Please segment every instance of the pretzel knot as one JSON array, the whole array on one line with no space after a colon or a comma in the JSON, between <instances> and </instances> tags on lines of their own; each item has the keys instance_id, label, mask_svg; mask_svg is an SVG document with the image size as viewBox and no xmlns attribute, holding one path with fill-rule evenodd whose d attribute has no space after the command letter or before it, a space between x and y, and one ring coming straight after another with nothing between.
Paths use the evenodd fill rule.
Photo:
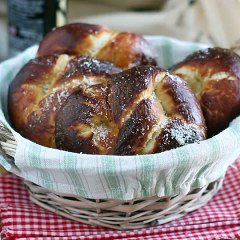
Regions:
<instances>
[{"instance_id":1,"label":"pretzel knot","mask_svg":"<svg viewBox=\"0 0 240 240\"><path fill-rule=\"evenodd\" d=\"M199 105L194 94L182 79L158 67L148 66L139 66L113 75L108 82L94 85L84 89L80 89L71 94L63 105L56 118L56 142L57 148L74 152L79 152L97 154L106 154L123 155L144 154L160 152L190 143L197 142L206 138L206 131L204 119Z\"/></svg>"},{"instance_id":2,"label":"pretzel knot","mask_svg":"<svg viewBox=\"0 0 240 240\"><path fill-rule=\"evenodd\" d=\"M60 55L52 55L40 57L32 60L21 69L10 86L9 91L9 99L8 103L9 107L9 114L11 122L16 130L25 137L39 144L49 147L55 148L55 121L56 115L70 94L78 89L84 89L92 85L108 82L112 74L120 72L121 70L113 65L113 64L84 56L71 56L64 54Z\"/></svg>"},{"instance_id":3,"label":"pretzel knot","mask_svg":"<svg viewBox=\"0 0 240 240\"><path fill-rule=\"evenodd\" d=\"M123 69L127 69L139 65L156 65L156 56L154 51L150 44L139 34L131 32L115 32L106 27L101 25L97 25L81 23L73 23L55 29L47 34L41 42L38 51L38 56L43 56L55 54L83 55L110 62Z\"/></svg>"}]
</instances>

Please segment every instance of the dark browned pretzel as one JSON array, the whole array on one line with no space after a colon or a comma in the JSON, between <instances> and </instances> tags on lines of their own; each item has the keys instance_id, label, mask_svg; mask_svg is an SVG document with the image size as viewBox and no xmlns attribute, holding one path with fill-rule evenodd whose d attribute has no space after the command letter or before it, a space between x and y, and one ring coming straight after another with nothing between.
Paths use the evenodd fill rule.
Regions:
<instances>
[{"instance_id":1,"label":"dark browned pretzel","mask_svg":"<svg viewBox=\"0 0 240 240\"><path fill-rule=\"evenodd\" d=\"M160 152L205 139L206 135L206 131L204 119L198 102L195 96L186 83L179 77L170 74L169 72L158 67L140 66L113 75L108 84L100 84L76 91L69 97L57 115L56 122L56 146L61 149L74 152L79 152L99 154L129 155L138 154L144 154Z\"/></svg>"}]
</instances>

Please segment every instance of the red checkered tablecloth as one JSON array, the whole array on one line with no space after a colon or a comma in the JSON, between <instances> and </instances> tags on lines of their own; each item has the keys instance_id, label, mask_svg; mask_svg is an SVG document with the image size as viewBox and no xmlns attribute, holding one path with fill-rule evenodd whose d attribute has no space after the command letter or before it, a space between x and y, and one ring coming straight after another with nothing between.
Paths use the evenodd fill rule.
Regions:
<instances>
[{"instance_id":1,"label":"red checkered tablecloth","mask_svg":"<svg viewBox=\"0 0 240 240\"><path fill-rule=\"evenodd\" d=\"M16 239L27 240L35 239L40 240L91 239L127 239L131 240L135 239L139 240L144 239L162 239L160 240L181 239L229 239L240 238L240 159L235 162L234 166L230 167L225 178L223 187L211 201L204 207L179 219L167 224L155 227L140 229L142 230L121 231L91 226L75 222L56 215L44 210L30 202L28 194L20 178L9 174L4 176L0 177L0 206L2 222L2 228L1 235L4 240L12 240Z\"/></svg>"}]
</instances>

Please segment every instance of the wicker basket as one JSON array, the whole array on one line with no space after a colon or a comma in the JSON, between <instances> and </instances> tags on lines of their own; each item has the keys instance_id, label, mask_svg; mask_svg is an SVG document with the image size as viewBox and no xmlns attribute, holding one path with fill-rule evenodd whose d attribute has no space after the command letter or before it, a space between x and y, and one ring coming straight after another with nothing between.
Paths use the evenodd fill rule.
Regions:
<instances>
[{"instance_id":1,"label":"wicker basket","mask_svg":"<svg viewBox=\"0 0 240 240\"><path fill-rule=\"evenodd\" d=\"M213 138L176 149L151 156L132 156L130 160L126 157L112 156L101 157L100 155L91 156L86 154L75 154L73 158L67 158L67 164L73 165L74 175L70 175L60 162L68 154L74 154L57 150L49 149L33 143L17 134L7 123L7 93L8 85L21 66L34 56L38 46L34 46L18 56L0 65L0 85L0 161L6 169L23 178L29 191L31 200L42 207L65 217L84 223L118 229L133 229L162 224L178 218L202 206L208 202L221 186L222 180L229 165L231 165L240 153L240 117L234 120L227 129ZM201 45L158 36L148 37L159 53L158 60L160 66L167 68L172 64L193 51L205 47ZM77 186L87 184L90 191L86 194L81 192ZM66 184L69 179L74 177L83 177L78 182L74 180L70 184ZM107 185L113 177L115 182L113 187ZM50 187L46 182L50 179L54 181ZM53 168L47 164L49 159L53 162ZM41 158L32 159L39 156L38 151L42 153ZM109 167L108 163L116 165ZM121 195L115 190L121 190ZM140 188L135 188L138 183ZM87 170L81 166L87 166ZM130 161L131 167L127 166ZM49 158L51 154L55 156ZM76 164L80 162L80 167ZM104 178L104 184L101 183Z\"/></svg>"},{"instance_id":2,"label":"wicker basket","mask_svg":"<svg viewBox=\"0 0 240 240\"><path fill-rule=\"evenodd\" d=\"M88 199L78 196L70 194L63 194L51 191L28 181L24 181L30 194L30 199L38 205L48 210L73 220L84 223L117 229L133 229L163 224L178 218L206 204L220 188L222 183L222 178L201 188L195 189L191 191L186 195L170 197L160 197L156 196L145 198L134 199L130 201L126 201L115 199ZM17 144L12 134L0 123L0 143L4 154L7 154L13 162L16 150Z\"/></svg>"}]
</instances>

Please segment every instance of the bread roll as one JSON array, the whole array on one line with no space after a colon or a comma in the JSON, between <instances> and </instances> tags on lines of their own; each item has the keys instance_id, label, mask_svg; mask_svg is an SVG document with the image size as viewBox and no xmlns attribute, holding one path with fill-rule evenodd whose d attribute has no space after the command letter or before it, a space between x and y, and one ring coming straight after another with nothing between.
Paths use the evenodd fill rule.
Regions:
<instances>
[{"instance_id":1,"label":"bread roll","mask_svg":"<svg viewBox=\"0 0 240 240\"><path fill-rule=\"evenodd\" d=\"M92 85L100 83L106 83L110 78L111 74L120 72L120 69L107 62L104 62L84 56L71 56L64 54L60 55L52 55L40 57L32 60L21 69L11 84L9 90L9 97L8 106L10 119L13 126L17 131L25 137L39 144L49 147L55 147L55 116L69 95L77 89L85 89Z\"/></svg>"},{"instance_id":2,"label":"bread roll","mask_svg":"<svg viewBox=\"0 0 240 240\"><path fill-rule=\"evenodd\" d=\"M155 55L153 50L149 43L141 36L135 33L127 32L114 32L104 26L81 23L73 23L55 29L46 35L40 44L38 51L38 55L41 56L50 55L56 53L61 54L80 55L84 55L97 58L98 59L111 62L120 68L125 69L140 65L156 65Z\"/></svg>"},{"instance_id":3,"label":"bread roll","mask_svg":"<svg viewBox=\"0 0 240 240\"><path fill-rule=\"evenodd\" d=\"M198 51L190 55L183 61L175 65L172 69L173 73L178 75L186 80L190 85L192 89L197 96L199 100L205 117L208 130L208 136L212 136L218 133L228 126L230 121L240 114L240 57L231 50L220 48L209 48L205 50Z\"/></svg>"},{"instance_id":4,"label":"bread roll","mask_svg":"<svg viewBox=\"0 0 240 240\"><path fill-rule=\"evenodd\" d=\"M169 72L158 67L144 66L139 66L113 75L108 83L99 84L86 89L81 89L72 93L57 114L56 121L56 147L68 151L99 154L127 155L157 153L190 143L197 142L206 138L206 129L204 120L199 103L189 86L179 77L170 74Z\"/></svg>"}]
</instances>

